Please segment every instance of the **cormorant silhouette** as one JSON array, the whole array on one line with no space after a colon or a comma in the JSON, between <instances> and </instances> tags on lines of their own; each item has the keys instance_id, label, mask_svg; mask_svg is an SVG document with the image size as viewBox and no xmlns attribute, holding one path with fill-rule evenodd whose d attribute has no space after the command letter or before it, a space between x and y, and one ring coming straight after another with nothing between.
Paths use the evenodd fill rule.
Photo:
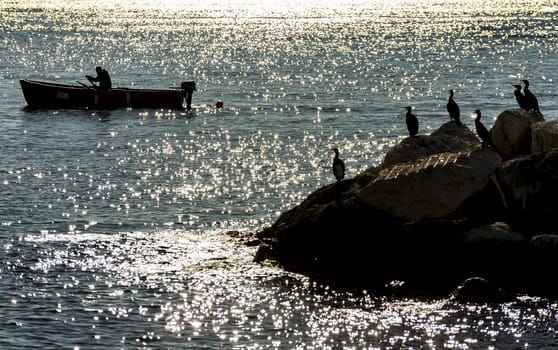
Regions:
<instances>
[{"instance_id":1,"label":"cormorant silhouette","mask_svg":"<svg viewBox=\"0 0 558 350\"><path fill-rule=\"evenodd\" d=\"M514 95L519 107L525 110L529 110L529 106L527 102L526 98L521 91L521 85L513 85L515 89L514 91Z\"/></svg>"},{"instance_id":2,"label":"cormorant silhouette","mask_svg":"<svg viewBox=\"0 0 558 350\"><path fill-rule=\"evenodd\" d=\"M460 120L460 111L459 107L453 98L454 94L454 90L449 90L450 95L448 99L447 106L447 110L449 113L450 119L454 120L458 126L462 125L462 123Z\"/></svg>"},{"instance_id":3,"label":"cormorant silhouette","mask_svg":"<svg viewBox=\"0 0 558 350\"><path fill-rule=\"evenodd\" d=\"M342 180L344 178L345 172L345 166L343 160L339 158L339 152L338 148L333 148L332 151L334 151L335 155L332 166L332 170L335 177L338 182Z\"/></svg>"},{"instance_id":4,"label":"cormorant silhouette","mask_svg":"<svg viewBox=\"0 0 558 350\"><path fill-rule=\"evenodd\" d=\"M417 117L413 114L411 112L412 106L408 106L404 108L408 109L407 110L406 117L406 123L409 134L411 137L417 135L418 131L419 125Z\"/></svg>"},{"instance_id":5,"label":"cormorant silhouette","mask_svg":"<svg viewBox=\"0 0 558 350\"><path fill-rule=\"evenodd\" d=\"M491 147L496 150L497 150L492 140L490 133L486 127L484 126L480 120L481 118L481 114L480 110L476 109L474 113L476 116L474 120L476 131L483 144L487 145Z\"/></svg>"},{"instance_id":6,"label":"cormorant silhouette","mask_svg":"<svg viewBox=\"0 0 558 350\"><path fill-rule=\"evenodd\" d=\"M528 111L534 110L535 111L539 111L539 106L538 101L534 94L529 90L529 81L527 80L521 80L523 81L525 85L523 90L528 107Z\"/></svg>"}]
</instances>

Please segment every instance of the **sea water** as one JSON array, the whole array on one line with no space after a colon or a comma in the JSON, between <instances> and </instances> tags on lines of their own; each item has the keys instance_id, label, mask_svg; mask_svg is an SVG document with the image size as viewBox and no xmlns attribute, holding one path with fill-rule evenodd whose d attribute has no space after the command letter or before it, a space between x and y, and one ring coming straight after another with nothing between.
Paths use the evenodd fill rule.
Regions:
<instances>
[{"instance_id":1,"label":"sea water","mask_svg":"<svg viewBox=\"0 0 558 350\"><path fill-rule=\"evenodd\" d=\"M38 1L0 0L0 349L161 349L166 348L219 349L547 349L557 347L558 303L525 294L520 302L492 305L461 305L444 300L394 299L366 290L340 290L253 260L257 248L247 244L257 231L272 224L280 214L298 204L315 190L334 181L331 166L333 146L339 148L349 178L381 162L387 150L407 135L404 106L412 105L420 123L420 134L428 134L450 119L445 109L449 89L454 89L465 125L473 127L469 114L479 108L488 128L501 111L516 107L512 85L529 78L546 120L557 119L558 7L554 1L453 0L243 1L114 0ZM109 69L114 86L166 88L190 79L196 82L193 111L142 109L94 110L28 110L18 82L25 78L79 84L99 65ZM223 101L223 108L214 108L217 100Z\"/></svg>"}]
</instances>

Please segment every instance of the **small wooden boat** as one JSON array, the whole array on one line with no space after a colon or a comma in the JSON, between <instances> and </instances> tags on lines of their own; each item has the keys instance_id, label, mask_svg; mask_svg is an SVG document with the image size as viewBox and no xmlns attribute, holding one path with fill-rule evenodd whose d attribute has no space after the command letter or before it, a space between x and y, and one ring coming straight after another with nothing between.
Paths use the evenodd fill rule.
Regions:
<instances>
[{"instance_id":1,"label":"small wooden boat","mask_svg":"<svg viewBox=\"0 0 558 350\"><path fill-rule=\"evenodd\" d=\"M191 109L192 95L195 88L195 81L183 81L180 87L164 89L138 88L120 88L102 89L80 83L82 85L63 84L24 79L20 81L23 94L29 108L39 109L87 108L104 109L127 108L154 108Z\"/></svg>"}]
</instances>

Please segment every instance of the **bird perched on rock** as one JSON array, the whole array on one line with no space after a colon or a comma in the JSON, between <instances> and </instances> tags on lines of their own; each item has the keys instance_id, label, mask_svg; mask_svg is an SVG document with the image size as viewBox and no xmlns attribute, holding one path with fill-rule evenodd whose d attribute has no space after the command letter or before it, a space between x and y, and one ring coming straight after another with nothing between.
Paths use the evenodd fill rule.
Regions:
<instances>
[{"instance_id":1,"label":"bird perched on rock","mask_svg":"<svg viewBox=\"0 0 558 350\"><path fill-rule=\"evenodd\" d=\"M454 94L454 90L449 90L450 95L448 99L447 106L447 110L449 113L450 119L454 120L458 126L462 125L462 123L460 120L460 111L459 107L453 98Z\"/></svg>"},{"instance_id":2,"label":"bird perched on rock","mask_svg":"<svg viewBox=\"0 0 558 350\"><path fill-rule=\"evenodd\" d=\"M522 80L525 85L523 91L528 107L528 111L534 110L535 111L539 111L539 106L538 101L534 94L529 90L529 81L527 80Z\"/></svg>"},{"instance_id":3,"label":"bird perched on rock","mask_svg":"<svg viewBox=\"0 0 558 350\"><path fill-rule=\"evenodd\" d=\"M335 177L338 182L342 180L344 178L345 172L345 166L343 160L339 158L339 152L338 148L333 148L332 151L334 151L335 155L332 166L332 170Z\"/></svg>"},{"instance_id":4,"label":"bird perched on rock","mask_svg":"<svg viewBox=\"0 0 558 350\"><path fill-rule=\"evenodd\" d=\"M521 91L521 85L513 85L514 89L515 87L514 94L515 98L520 108L524 109L525 110L529 110L529 106L527 102L526 98Z\"/></svg>"},{"instance_id":5,"label":"bird perched on rock","mask_svg":"<svg viewBox=\"0 0 558 350\"><path fill-rule=\"evenodd\" d=\"M406 118L406 123L409 134L411 137L417 135L419 126L418 120L416 116L411 112L412 108L411 106L406 106L408 107L404 107L407 109Z\"/></svg>"},{"instance_id":6,"label":"bird perched on rock","mask_svg":"<svg viewBox=\"0 0 558 350\"><path fill-rule=\"evenodd\" d=\"M480 120L481 118L481 114L480 110L476 109L474 113L475 117L474 121L475 125L476 131L479 137L484 145L488 145L496 150L496 148L492 140L490 133L486 127L484 126Z\"/></svg>"}]
</instances>

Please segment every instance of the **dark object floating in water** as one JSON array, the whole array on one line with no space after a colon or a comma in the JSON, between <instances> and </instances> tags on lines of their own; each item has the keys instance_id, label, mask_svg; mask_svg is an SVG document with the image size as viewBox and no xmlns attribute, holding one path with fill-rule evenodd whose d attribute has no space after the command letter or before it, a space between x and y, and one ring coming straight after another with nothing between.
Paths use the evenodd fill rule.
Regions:
<instances>
[{"instance_id":1,"label":"dark object floating in water","mask_svg":"<svg viewBox=\"0 0 558 350\"><path fill-rule=\"evenodd\" d=\"M194 80L182 82L180 87L164 89L146 88L114 88L106 90L83 84L79 85L53 83L25 79L20 81L21 86L24 96L29 108L37 109L70 108L88 108L105 109L128 108L173 108L191 110L192 95L196 88Z\"/></svg>"}]
</instances>

